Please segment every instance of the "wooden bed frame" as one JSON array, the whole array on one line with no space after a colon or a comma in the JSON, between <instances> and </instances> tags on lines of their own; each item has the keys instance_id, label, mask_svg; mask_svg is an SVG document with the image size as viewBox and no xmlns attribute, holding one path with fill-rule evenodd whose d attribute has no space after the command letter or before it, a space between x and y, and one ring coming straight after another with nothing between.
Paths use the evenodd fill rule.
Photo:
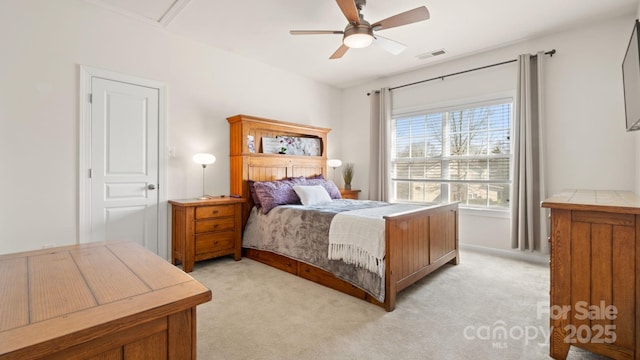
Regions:
<instances>
[{"instance_id":1,"label":"wooden bed frame","mask_svg":"<svg viewBox=\"0 0 640 360\"><path fill-rule=\"evenodd\" d=\"M326 271L308 264L272 252L243 248L244 256L373 303L391 311L395 308L396 294L447 263L459 264L458 231L458 203L453 203L385 217L386 226L385 289L384 303L379 302L364 291L338 278ZM237 115L227 119L230 125L230 193L240 195L247 200L243 209L243 227L246 222L253 204L248 187L248 180L261 181L269 181L301 176L326 175L326 161L327 135L330 129L284 122L243 115ZM285 136L314 137L321 139L321 156L299 156L262 153L261 142L262 137L275 137L279 135ZM255 153L249 151L248 136L253 136Z\"/></svg>"}]
</instances>

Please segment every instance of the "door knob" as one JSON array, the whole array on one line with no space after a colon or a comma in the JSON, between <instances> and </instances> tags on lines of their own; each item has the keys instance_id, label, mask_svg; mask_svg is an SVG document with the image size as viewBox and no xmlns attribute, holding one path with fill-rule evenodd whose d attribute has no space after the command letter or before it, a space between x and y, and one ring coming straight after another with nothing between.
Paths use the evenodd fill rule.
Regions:
<instances>
[{"instance_id":1,"label":"door knob","mask_svg":"<svg viewBox=\"0 0 640 360\"><path fill-rule=\"evenodd\" d=\"M153 184L149 184L148 187L149 190L155 190L156 188L157 187Z\"/></svg>"}]
</instances>

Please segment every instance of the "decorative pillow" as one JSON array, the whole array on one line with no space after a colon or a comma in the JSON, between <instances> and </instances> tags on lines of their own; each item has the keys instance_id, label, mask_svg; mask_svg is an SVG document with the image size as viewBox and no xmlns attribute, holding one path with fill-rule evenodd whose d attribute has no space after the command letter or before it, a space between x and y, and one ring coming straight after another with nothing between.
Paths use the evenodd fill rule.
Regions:
<instances>
[{"instance_id":1,"label":"decorative pillow","mask_svg":"<svg viewBox=\"0 0 640 360\"><path fill-rule=\"evenodd\" d=\"M273 208L279 205L292 204L300 204L300 199L293 189L292 186L297 183L295 180L277 180L279 181L261 182L254 182L254 189L261 205L262 212L266 214Z\"/></svg>"},{"instance_id":2,"label":"decorative pillow","mask_svg":"<svg viewBox=\"0 0 640 360\"><path fill-rule=\"evenodd\" d=\"M299 197L303 205L311 205L333 201L324 187L320 185L294 185L293 189Z\"/></svg>"},{"instance_id":3,"label":"decorative pillow","mask_svg":"<svg viewBox=\"0 0 640 360\"><path fill-rule=\"evenodd\" d=\"M254 188L255 181L251 180L248 180L248 186L250 194L251 197L255 206L259 207L261 206L260 201L255 191L255 186Z\"/></svg>"},{"instance_id":4,"label":"decorative pillow","mask_svg":"<svg viewBox=\"0 0 640 360\"><path fill-rule=\"evenodd\" d=\"M319 175L315 175L308 177L301 176L299 177L288 177L287 180L290 180L297 181L300 183L304 183L305 180L312 179L324 179L323 175L321 174L317 174Z\"/></svg>"},{"instance_id":5,"label":"decorative pillow","mask_svg":"<svg viewBox=\"0 0 640 360\"><path fill-rule=\"evenodd\" d=\"M332 181L324 179L306 179L304 185L320 185L324 187L328 193L332 200L333 199L340 199L342 198L340 192L340 191L337 187Z\"/></svg>"}]
</instances>

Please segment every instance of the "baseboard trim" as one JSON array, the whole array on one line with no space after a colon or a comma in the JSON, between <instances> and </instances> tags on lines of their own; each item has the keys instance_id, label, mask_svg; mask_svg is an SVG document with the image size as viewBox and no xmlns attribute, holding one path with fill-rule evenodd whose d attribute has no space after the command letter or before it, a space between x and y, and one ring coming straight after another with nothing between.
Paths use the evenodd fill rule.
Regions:
<instances>
[{"instance_id":1,"label":"baseboard trim","mask_svg":"<svg viewBox=\"0 0 640 360\"><path fill-rule=\"evenodd\" d=\"M549 255L547 254L534 253L517 251L518 250L508 250L491 248L468 244L459 243L460 249L464 250L468 250L481 253L523 261L528 262L539 264L549 265Z\"/></svg>"}]
</instances>

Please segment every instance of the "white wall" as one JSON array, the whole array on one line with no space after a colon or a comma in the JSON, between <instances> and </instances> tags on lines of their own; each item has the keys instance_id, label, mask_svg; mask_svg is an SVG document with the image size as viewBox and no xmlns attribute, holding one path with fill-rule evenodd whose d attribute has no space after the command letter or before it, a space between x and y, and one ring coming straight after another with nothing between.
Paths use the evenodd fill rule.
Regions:
<instances>
[{"instance_id":1,"label":"white wall","mask_svg":"<svg viewBox=\"0 0 640 360\"><path fill-rule=\"evenodd\" d=\"M201 168L190 160L193 153L207 150L217 156L217 162L207 168L206 192L210 194L227 194L229 187L229 146L227 117L240 113L338 129L340 125L341 92L334 88L170 34L162 28L108 11L79 0L3 0L0 18L4 30L0 34L0 159L0 254L40 248L45 244L66 245L76 243L78 224L78 101L79 65L86 65L164 82L168 85L168 145L176 148L177 155L168 162L168 195L169 199L194 197L201 194ZM339 151L338 130L329 134L329 156Z\"/></svg>"},{"instance_id":2,"label":"white wall","mask_svg":"<svg viewBox=\"0 0 640 360\"><path fill-rule=\"evenodd\" d=\"M359 129L368 129L369 113L367 92L383 87L391 87L516 58L518 54L556 49L558 53L551 58L547 57L545 72L545 103L548 192L552 194L567 188L585 188L635 190L637 164L634 147L637 135L625 132L621 64L633 22L632 14L628 16L591 24L585 23L579 28L525 41L471 56L449 61L348 89L343 92L343 129L346 134ZM460 241L467 244L508 250L510 245L509 234L509 221L503 217L485 217L463 212L460 219ZM368 153L369 139L363 136L363 142L357 144L347 137L343 138L342 156L356 163L357 172L354 181L354 187L363 189L363 194L367 194ZM477 76L472 73L459 77ZM452 94L441 94L448 97Z\"/></svg>"}]
</instances>

